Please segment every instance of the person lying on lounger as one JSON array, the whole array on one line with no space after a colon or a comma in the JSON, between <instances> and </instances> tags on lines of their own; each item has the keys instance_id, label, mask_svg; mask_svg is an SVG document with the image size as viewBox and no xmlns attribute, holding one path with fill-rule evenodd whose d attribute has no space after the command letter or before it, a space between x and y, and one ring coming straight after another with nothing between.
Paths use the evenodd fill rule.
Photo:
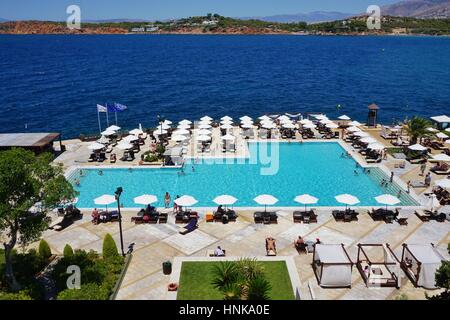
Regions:
<instances>
[{"instance_id":1,"label":"person lying on lounger","mask_svg":"<svg viewBox=\"0 0 450 320\"><path fill-rule=\"evenodd\" d=\"M268 256L273 256L277 254L276 249L276 244L275 239L271 237L267 237L266 240L266 251Z\"/></svg>"},{"instance_id":2,"label":"person lying on lounger","mask_svg":"<svg viewBox=\"0 0 450 320\"><path fill-rule=\"evenodd\" d=\"M225 253L219 245L214 251L214 256L219 256L217 257L224 256L225 256Z\"/></svg>"}]
</instances>

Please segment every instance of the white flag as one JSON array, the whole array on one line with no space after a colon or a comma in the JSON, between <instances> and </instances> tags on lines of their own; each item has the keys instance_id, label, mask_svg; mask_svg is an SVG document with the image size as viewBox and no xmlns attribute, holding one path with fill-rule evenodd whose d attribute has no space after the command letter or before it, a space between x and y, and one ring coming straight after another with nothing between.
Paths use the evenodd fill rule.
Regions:
<instances>
[{"instance_id":1,"label":"white flag","mask_svg":"<svg viewBox=\"0 0 450 320\"><path fill-rule=\"evenodd\" d=\"M107 112L107 108L104 106L97 104L97 111L100 112L105 112L105 113Z\"/></svg>"}]
</instances>

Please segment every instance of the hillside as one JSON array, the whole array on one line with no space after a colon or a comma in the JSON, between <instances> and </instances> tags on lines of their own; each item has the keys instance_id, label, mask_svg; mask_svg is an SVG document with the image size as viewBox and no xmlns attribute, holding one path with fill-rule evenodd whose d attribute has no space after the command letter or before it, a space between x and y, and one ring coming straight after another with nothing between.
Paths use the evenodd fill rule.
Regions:
<instances>
[{"instance_id":1,"label":"hillside","mask_svg":"<svg viewBox=\"0 0 450 320\"><path fill-rule=\"evenodd\" d=\"M408 0L382 7L382 15L405 17L428 18L450 18L450 0Z\"/></svg>"}]
</instances>

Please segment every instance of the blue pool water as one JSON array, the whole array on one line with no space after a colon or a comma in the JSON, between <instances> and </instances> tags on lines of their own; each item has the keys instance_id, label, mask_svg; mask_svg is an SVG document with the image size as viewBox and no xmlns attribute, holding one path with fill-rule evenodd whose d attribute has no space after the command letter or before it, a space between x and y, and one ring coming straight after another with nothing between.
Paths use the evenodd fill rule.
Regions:
<instances>
[{"instance_id":1,"label":"blue pool water","mask_svg":"<svg viewBox=\"0 0 450 320\"><path fill-rule=\"evenodd\" d=\"M122 200L124 207L140 207L133 203L133 198L145 194L156 194L160 200L157 206L163 206L163 200L166 190L170 193L173 200L176 195L192 195L199 201L196 207L211 207L215 206L212 200L217 196L224 194L231 194L239 200L234 207L254 207L259 206L252 200L259 194L271 194L280 200L276 205L281 207L300 206L292 200L298 195L308 193L320 199L317 206L342 206L334 200L334 196L345 193L353 194L359 198L362 206L378 205L373 198L386 192L397 196L398 186L381 187L380 180L388 178L377 169L372 169L370 174L365 174L361 168L357 169L359 174L354 173L356 161L340 156L345 151L338 143L330 142L322 143L295 143L265 144L249 143L251 157L243 163L197 163L197 159L185 165L185 174L180 176L179 169L110 169L103 169L103 175L99 175L97 169L85 170L78 190L80 194L77 206L81 208L94 208L93 199L104 194L112 194L119 185L123 188ZM279 153L279 165L275 175L261 175L261 169L277 168L266 161L262 154L273 155ZM401 205L415 205L415 201L403 192ZM272 149L272 153L265 151ZM195 171L191 171L193 164Z\"/></svg>"},{"instance_id":2,"label":"blue pool water","mask_svg":"<svg viewBox=\"0 0 450 320\"><path fill-rule=\"evenodd\" d=\"M218 119L226 114L235 118L247 114L253 117L263 113L298 112L326 112L331 118L345 113L362 122L367 119L367 106L374 101L380 106L379 120L387 123L416 115L431 116L449 112L450 90L450 39L446 37L377 37L251 36L127 35L0 35L0 106L2 113L0 120L0 132L16 132L51 131L62 132L64 138L78 137L80 133L98 133L96 103L120 102L128 106L129 110L119 115L119 125L126 129L134 129L140 122L145 127L154 126L159 113L176 122L185 118L195 120L206 114ZM339 103L342 107L340 112L336 107ZM103 128L107 125L103 115Z\"/></svg>"}]
</instances>

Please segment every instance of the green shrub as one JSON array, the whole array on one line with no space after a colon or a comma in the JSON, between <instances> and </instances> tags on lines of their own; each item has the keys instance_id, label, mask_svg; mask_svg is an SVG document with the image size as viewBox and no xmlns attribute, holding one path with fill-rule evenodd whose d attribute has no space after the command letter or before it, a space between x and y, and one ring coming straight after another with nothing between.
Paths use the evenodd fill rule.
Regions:
<instances>
[{"instance_id":1,"label":"green shrub","mask_svg":"<svg viewBox=\"0 0 450 320\"><path fill-rule=\"evenodd\" d=\"M16 293L12 293L0 292L0 300L33 300L31 296L25 291L20 291Z\"/></svg>"},{"instance_id":2,"label":"green shrub","mask_svg":"<svg viewBox=\"0 0 450 320\"><path fill-rule=\"evenodd\" d=\"M44 259L47 260L51 257L52 253L49 244L43 239L42 239L39 244L38 253L39 251L39 256Z\"/></svg>"},{"instance_id":3,"label":"green shrub","mask_svg":"<svg viewBox=\"0 0 450 320\"><path fill-rule=\"evenodd\" d=\"M114 240L110 234L106 234L103 243L103 258L105 259L114 258L118 256L119 256L118 250L116 244Z\"/></svg>"},{"instance_id":4,"label":"green shrub","mask_svg":"<svg viewBox=\"0 0 450 320\"><path fill-rule=\"evenodd\" d=\"M81 285L81 289L66 289L60 292L57 297L58 300L107 300L109 297L109 289L94 283L87 283L89 284Z\"/></svg>"},{"instance_id":5,"label":"green shrub","mask_svg":"<svg viewBox=\"0 0 450 320\"><path fill-rule=\"evenodd\" d=\"M72 248L69 244L66 244L64 248L63 253L64 257L67 258L73 257L74 253L73 249Z\"/></svg>"}]
</instances>

